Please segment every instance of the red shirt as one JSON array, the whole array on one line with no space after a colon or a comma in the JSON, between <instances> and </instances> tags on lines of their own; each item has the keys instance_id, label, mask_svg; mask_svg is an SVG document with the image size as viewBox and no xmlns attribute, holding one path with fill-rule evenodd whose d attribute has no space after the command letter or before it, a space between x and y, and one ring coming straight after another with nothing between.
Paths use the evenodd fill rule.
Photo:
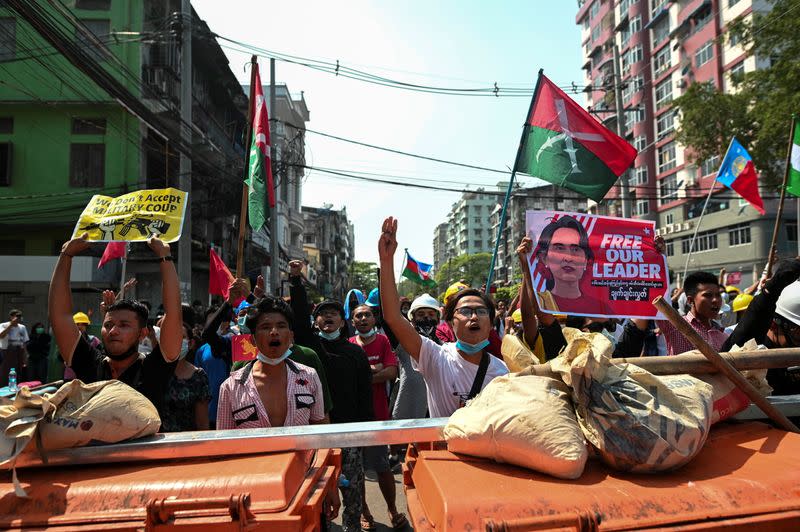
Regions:
<instances>
[{"instance_id":1,"label":"red shirt","mask_svg":"<svg viewBox=\"0 0 800 532\"><path fill-rule=\"evenodd\" d=\"M398 367L398 361L395 355L392 351L390 342L384 334L377 333L372 342L366 345L357 334L349 339L350 342L357 345L363 349L367 355L368 359L370 365L382 364L384 369L390 366ZM373 383L373 404L375 419L377 421L389 420L391 416L389 410L389 401L386 382Z\"/></svg>"}]
</instances>

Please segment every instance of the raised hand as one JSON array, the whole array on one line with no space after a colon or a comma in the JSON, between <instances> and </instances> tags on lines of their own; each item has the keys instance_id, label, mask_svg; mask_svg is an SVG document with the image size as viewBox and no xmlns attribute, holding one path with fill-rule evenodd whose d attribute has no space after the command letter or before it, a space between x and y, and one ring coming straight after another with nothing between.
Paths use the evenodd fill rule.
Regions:
<instances>
[{"instance_id":1,"label":"raised hand","mask_svg":"<svg viewBox=\"0 0 800 532\"><path fill-rule=\"evenodd\" d=\"M160 258L162 258L170 255L170 246L159 238L154 236L152 236L146 241L151 250Z\"/></svg>"},{"instance_id":2,"label":"raised hand","mask_svg":"<svg viewBox=\"0 0 800 532\"><path fill-rule=\"evenodd\" d=\"M295 259L289 262L288 267L289 265L289 277L297 277L302 276L302 269L304 265L303 261Z\"/></svg>"},{"instance_id":3,"label":"raised hand","mask_svg":"<svg viewBox=\"0 0 800 532\"><path fill-rule=\"evenodd\" d=\"M102 314L106 313L108 308L115 303L116 299L115 293L111 290L103 290L101 297L100 310Z\"/></svg>"},{"instance_id":4,"label":"raised hand","mask_svg":"<svg viewBox=\"0 0 800 532\"><path fill-rule=\"evenodd\" d=\"M85 232L78 237L72 239L62 245L61 253L70 256L74 256L79 254L89 248L88 236L88 232Z\"/></svg>"},{"instance_id":5,"label":"raised hand","mask_svg":"<svg viewBox=\"0 0 800 532\"><path fill-rule=\"evenodd\" d=\"M378 244L379 257L381 261L392 261L397 248L397 243L396 236L398 224L397 220L392 217L387 217L382 224L382 232Z\"/></svg>"},{"instance_id":6,"label":"raised hand","mask_svg":"<svg viewBox=\"0 0 800 532\"><path fill-rule=\"evenodd\" d=\"M247 280L243 278L237 278L232 281L229 288L228 302L233 306L234 305L249 294L249 284Z\"/></svg>"},{"instance_id":7,"label":"raised hand","mask_svg":"<svg viewBox=\"0 0 800 532\"><path fill-rule=\"evenodd\" d=\"M266 294L265 289L265 281L262 275L258 275L255 288L253 289L253 293L256 298L259 299L263 298Z\"/></svg>"},{"instance_id":8,"label":"raised hand","mask_svg":"<svg viewBox=\"0 0 800 532\"><path fill-rule=\"evenodd\" d=\"M522 238L520 243L516 249L516 254L526 256L530 254L533 248L533 243L531 238L527 236Z\"/></svg>"}]
</instances>

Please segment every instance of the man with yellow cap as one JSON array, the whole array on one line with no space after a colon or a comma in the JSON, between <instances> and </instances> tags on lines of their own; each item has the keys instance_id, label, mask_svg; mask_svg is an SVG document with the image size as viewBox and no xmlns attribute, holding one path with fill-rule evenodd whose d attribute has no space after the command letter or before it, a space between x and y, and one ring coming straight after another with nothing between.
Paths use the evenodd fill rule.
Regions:
<instances>
[{"instance_id":1,"label":"man with yellow cap","mask_svg":"<svg viewBox=\"0 0 800 532\"><path fill-rule=\"evenodd\" d=\"M442 319L436 329L436 337L443 343L449 343L456 342L456 338L453 330L449 322ZM499 335L493 327L489 335L489 344L486 348L487 352L494 356L502 359L501 350L501 340ZM443 303L446 307L448 303L456 294L471 287L461 281L451 284L445 292Z\"/></svg>"},{"instance_id":2,"label":"man with yellow cap","mask_svg":"<svg viewBox=\"0 0 800 532\"><path fill-rule=\"evenodd\" d=\"M91 324L90 316L83 312L78 312L73 315L73 321L82 335L92 347L97 348L101 343L99 339L92 335L88 334L88 329Z\"/></svg>"}]
</instances>

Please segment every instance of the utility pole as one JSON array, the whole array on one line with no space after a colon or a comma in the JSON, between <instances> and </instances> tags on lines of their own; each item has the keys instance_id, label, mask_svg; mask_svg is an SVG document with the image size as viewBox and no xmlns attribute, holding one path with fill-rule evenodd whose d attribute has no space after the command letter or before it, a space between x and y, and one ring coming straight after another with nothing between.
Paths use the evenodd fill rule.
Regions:
<instances>
[{"instance_id":1,"label":"utility pole","mask_svg":"<svg viewBox=\"0 0 800 532\"><path fill-rule=\"evenodd\" d=\"M613 47L614 93L615 91L615 103L617 118L617 132L620 137L624 138L626 133L625 128L625 111L623 107L622 96L622 80L619 50L615 40ZM621 190L622 216L625 218L631 218L631 213L630 196L628 182L628 169L620 176Z\"/></svg>"},{"instance_id":2,"label":"utility pole","mask_svg":"<svg viewBox=\"0 0 800 532\"><path fill-rule=\"evenodd\" d=\"M180 77L181 81L180 108L182 142L188 146L192 146L192 131L190 126L192 122L192 25L191 4L190 0L181 0L181 68ZM179 166L179 189L187 193L187 204L185 208L185 215L181 237L178 243L179 258L177 271L180 282L181 295L182 301L191 302L192 252L192 245L191 179L192 163L190 157L181 151Z\"/></svg>"},{"instance_id":3,"label":"utility pole","mask_svg":"<svg viewBox=\"0 0 800 532\"><path fill-rule=\"evenodd\" d=\"M272 293L277 295L280 284L280 265L278 225L278 213L280 206L280 198L276 187L275 194L275 207L270 214L270 243L271 253L270 284L272 289ZM276 171L277 166L276 161L277 148L276 150L275 120L277 119L276 98L275 58L270 58L270 103L269 107L270 125L270 161L272 166L273 182L278 177ZM288 168L287 175L281 176L281 186L287 186Z\"/></svg>"}]
</instances>

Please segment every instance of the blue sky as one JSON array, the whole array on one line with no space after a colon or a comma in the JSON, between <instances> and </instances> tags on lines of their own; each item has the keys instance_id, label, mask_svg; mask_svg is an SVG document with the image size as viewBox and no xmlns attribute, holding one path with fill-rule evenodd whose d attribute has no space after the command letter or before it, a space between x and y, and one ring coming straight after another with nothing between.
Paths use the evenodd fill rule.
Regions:
<instances>
[{"instance_id":1,"label":"blue sky","mask_svg":"<svg viewBox=\"0 0 800 532\"><path fill-rule=\"evenodd\" d=\"M193 0L196 11L215 33L277 52L335 62L389 78L417 84L465 88L493 86L533 89L538 68L559 85L582 84L580 29L574 22L578 4L572 0L484 1L407 1L289 2ZM440 95L411 92L343 78L278 61L276 81L286 83L293 94L303 91L312 117L306 127L326 133L409 152L503 170L512 166L530 97L505 98ZM420 261L431 262L433 232L460 194L333 178L310 170L303 185L303 205L318 206L331 202L336 209L345 206L355 227L357 260L377 261L377 237L383 217L393 215L399 219L398 241ZM418 160L307 134L307 163L313 166L394 176L397 182L411 177L432 185L460 188L492 187L506 176ZM233 72L245 83L250 75L242 69L250 55L226 49ZM268 59L261 59L263 84L269 84Z\"/></svg>"}]
</instances>

